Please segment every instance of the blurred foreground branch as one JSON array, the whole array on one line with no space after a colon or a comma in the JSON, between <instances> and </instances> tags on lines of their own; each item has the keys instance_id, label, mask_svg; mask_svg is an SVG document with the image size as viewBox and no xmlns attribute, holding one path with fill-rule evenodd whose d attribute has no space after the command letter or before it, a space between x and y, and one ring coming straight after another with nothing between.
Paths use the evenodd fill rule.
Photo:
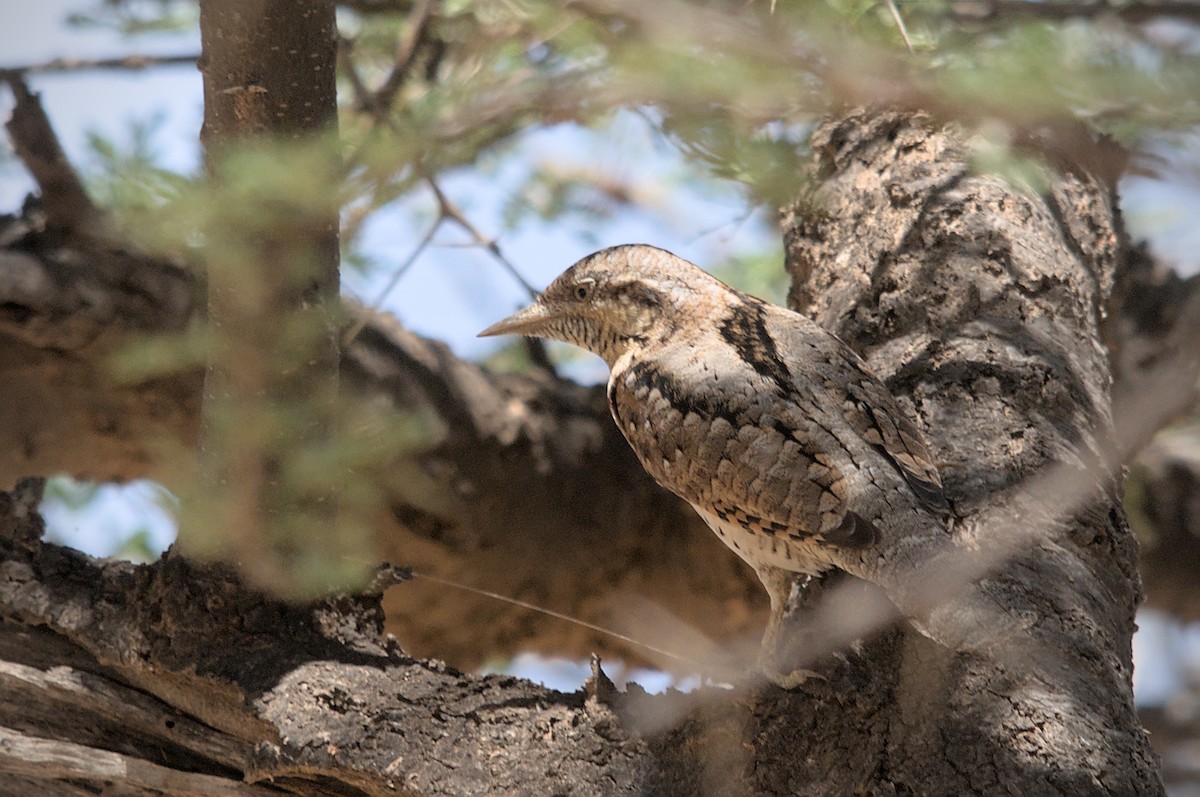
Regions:
<instances>
[{"instance_id":1,"label":"blurred foreground branch","mask_svg":"<svg viewBox=\"0 0 1200 797\"><path fill-rule=\"evenodd\" d=\"M949 5L952 15L964 20L994 20L1010 18L1025 18L1051 20L1084 19L1098 17L1115 17L1134 24L1161 19L1174 19L1194 22L1200 20L1200 6L1189 0L1134 0L1130 2L1112 2L1108 0L1090 0L1086 2L1042 2L1038 0L956 0Z\"/></svg>"}]
</instances>

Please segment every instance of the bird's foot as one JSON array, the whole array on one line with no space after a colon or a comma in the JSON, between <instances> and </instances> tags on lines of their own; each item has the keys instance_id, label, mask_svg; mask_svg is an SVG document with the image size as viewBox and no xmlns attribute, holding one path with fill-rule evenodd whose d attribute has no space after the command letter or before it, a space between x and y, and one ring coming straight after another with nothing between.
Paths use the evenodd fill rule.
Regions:
<instances>
[{"instance_id":1,"label":"bird's foot","mask_svg":"<svg viewBox=\"0 0 1200 797\"><path fill-rule=\"evenodd\" d=\"M760 661L759 667L764 676L773 683L783 689L788 690L796 689L810 679L821 680L827 680L826 676L816 671L803 668L786 669L780 668L775 664L764 661Z\"/></svg>"},{"instance_id":2,"label":"bird's foot","mask_svg":"<svg viewBox=\"0 0 1200 797\"><path fill-rule=\"evenodd\" d=\"M811 661L808 657L804 656L796 640L792 640L792 645L780 644L784 640L774 639L761 649L758 661L758 670L770 681L781 688L788 690L795 689L810 679L821 680L829 680L819 672L797 665Z\"/></svg>"}]
</instances>

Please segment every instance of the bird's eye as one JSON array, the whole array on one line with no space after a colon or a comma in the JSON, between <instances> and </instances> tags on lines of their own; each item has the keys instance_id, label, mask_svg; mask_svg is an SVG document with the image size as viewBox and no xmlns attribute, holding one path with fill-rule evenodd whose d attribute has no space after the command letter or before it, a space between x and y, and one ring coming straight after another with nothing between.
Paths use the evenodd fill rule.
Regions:
<instances>
[{"instance_id":1,"label":"bird's eye","mask_svg":"<svg viewBox=\"0 0 1200 797\"><path fill-rule=\"evenodd\" d=\"M585 300L590 297L594 284L592 281L578 283L574 288L574 295L577 300Z\"/></svg>"}]
</instances>

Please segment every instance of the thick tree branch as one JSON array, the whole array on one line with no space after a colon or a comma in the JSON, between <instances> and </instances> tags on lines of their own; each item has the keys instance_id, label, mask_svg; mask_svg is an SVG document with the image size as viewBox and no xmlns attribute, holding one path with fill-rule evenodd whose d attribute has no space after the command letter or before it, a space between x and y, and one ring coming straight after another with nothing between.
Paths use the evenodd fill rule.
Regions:
<instances>
[{"instance_id":1,"label":"thick tree branch","mask_svg":"<svg viewBox=\"0 0 1200 797\"><path fill-rule=\"evenodd\" d=\"M66 157L37 96L31 92L19 72L7 71L3 73L15 100L13 111L6 127L17 154L32 174L43 193L48 227L66 232L96 232L93 228L100 218L100 213L91 201Z\"/></svg>"},{"instance_id":2,"label":"thick tree branch","mask_svg":"<svg viewBox=\"0 0 1200 797\"><path fill-rule=\"evenodd\" d=\"M410 659L383 632L378 598L335 599L308 606L284 605L245 587L224 568L197 566L171 555L153 566L94 561L76 552L41 543L36 486L26 481L15 494L0 494L0 612L0 779L18 778L40 795L74 794L77 787L119 789L124 794L264 795L269 794L491 794L589 792L589 785L608 783L613 793L647 793L655 783L672 782L671 793L684 793L695 777L686 760L663 760L673 740L651 745L629 734L609 708L580 694L564 696L509 677L468 677L440 665Z\"/></svg>"},{"instance_id":3,"label":"thick tree branch","mask_svg":"<svg viewBox=\"0 0 1200 797\"><path fill-rule=\"evenodd\" d=\"M962 520L957 535L978 545L980 558L997 549L1009 555L979 587L1005 609L1005 644L954 657L941 648L882 655L871 663L878 669L896 669L915 691L871 711L891 714L894 752L884 757L890 774L920 762L937 791L988 792L994 783L1018 784L1021 792L1153 793L1161 790L1153 755L1133 711L1130 643L1141 585L1135 571L1137 550L1117 498L1108 359L1096 343L1118 263L1120 232L1109 186L1082 171L1062 173L1043 196L1016 193L999 181L972 175L960 153L963 139L953 127L936 128L919 116L863 112L823 127L813 138L819 173L829 175L812 205L796 206L784 218L789 265L795 280L790 300L853 343L926 424L951 500ZM974 735L953 753L993 759L968 774L950 759L939 767L925 740L959 733L965 708L986 706L996 737ZM1092 762L1105 772L1121 771L1122 784L1067 769L1044 771L1043 761L1079 761L1080 742L1100 756ZM1022 751L1008 747L1007 737L1027 722L1040 729ZM932 666L944 703L931 706L921 698ZM996 759L997 738L1005 738L1008 760ZM869 726L865 716L848 720L851 726Z\"/></svg>"}]
</instances>

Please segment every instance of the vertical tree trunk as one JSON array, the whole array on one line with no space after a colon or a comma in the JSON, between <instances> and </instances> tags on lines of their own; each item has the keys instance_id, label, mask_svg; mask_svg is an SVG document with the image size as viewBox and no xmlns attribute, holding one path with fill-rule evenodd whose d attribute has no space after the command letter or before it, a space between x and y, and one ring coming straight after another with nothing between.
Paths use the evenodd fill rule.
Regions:
<instances>
[{"instance_id":1,"label":"vertical tree trunk","mask_svg":"<svg viewBox=\"0 0 1200 797\"><path fill-rule=\"evenodd\" d=\"M1053 175L1040 195L970 172L965 134L904 115L857 113L821 128L813 139L822 183L814 205L792 207L784 216L788 267L795 280L789 301L852 343L923 421L961 523L957 532L998 564L983 586L1003 607L1017 633L995 648L956 654L912 633L877 638L820 694L799 782L818 784L820 793L1031 794L1151 794L1162 792L1155 759L1133 707L1131 641L1141 586L1135 569L1138 550L1121 511L1110 411L1110 369L1099 335L1120 253L1120 225L1110 188L1082 172ZM773 717L759 736L770 745L802 743L795 735L771 732L785 718Z\"/></svg>"},{"instance_id":2,"label":"vertical tree trunk","mask_svg":"<svg viewBox=\"0 0 1200 797\"><path fill-rule=\"evenodd\" d=\"M202 136L209 175L216 184L212 213L227 215L207 234L208 309L213 348L206 376L200 448L204 491L196 534L182 534L184 545L237 556L255 580L280 588L295 587L295 572L305 564L288 558L312 545L304 540L331 536L337 508L333 479L317 484L298 482L285 463L306 447L319 446L332 429L338 382L338 167L336 161L336 21L332 0L205 0L200 4L205 108ZM288 169L296 170L293 192L289 196Z\"/></svg>"}]
</instances>

